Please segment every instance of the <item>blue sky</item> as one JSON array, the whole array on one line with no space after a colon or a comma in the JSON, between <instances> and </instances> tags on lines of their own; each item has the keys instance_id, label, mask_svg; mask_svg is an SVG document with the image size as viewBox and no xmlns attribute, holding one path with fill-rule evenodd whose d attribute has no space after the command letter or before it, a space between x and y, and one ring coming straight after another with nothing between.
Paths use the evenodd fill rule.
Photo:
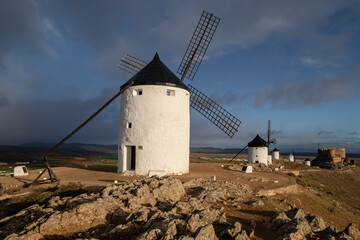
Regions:
<instances>
[{"instance_id":1,"label":"blue sky","mask_svg":"<svg viewBox=\"0 0 360 240\"><path fill-rule=\"evenodd\" d=\"M237 134L231 139L195 111L191 111L191 146L242 147L258 133L266 139L267 120L272 119L272 137L278 138L276 147L284 149L316 149L318 140L322 146L346 146L349 151L360 151L360 94L360 3L355 1L166 1L14 1L0 1L0 144L12 145L27 142L57 142L76 127L109 99L131 76L115 67L126 53L147 61L157 52L164 63L175 72L185 51L202 11L212 12L222 19L206 55L192 84L236 116L243 122ZM120 104L118 100L70 140L80 142L104 144L116 144L117 140Z\"/></svg>"}]
</instances>

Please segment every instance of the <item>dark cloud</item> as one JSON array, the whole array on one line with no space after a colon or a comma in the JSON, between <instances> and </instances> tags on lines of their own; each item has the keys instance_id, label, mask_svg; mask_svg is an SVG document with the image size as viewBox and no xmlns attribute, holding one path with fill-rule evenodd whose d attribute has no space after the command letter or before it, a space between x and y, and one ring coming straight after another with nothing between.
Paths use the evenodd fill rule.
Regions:
<instances>
[{"instance_id":1,"label":"dark cloud","mask_svg":"<svg viewBox=\"0 0 360 240\"><path fill-rule=\"evenodd\" d=\"M358 132L356 131L351 131L353 132L348 132L348 135L351 136L358 135Z\"/></svg>"},{"instance_id":2,"label":"dark cloud","mask_svg":"<svg viewBox=\"0 0 360 240\"><path fill-rule=\"evenodd\" d=\"M230 105L236 103L238 104L239 103L243 100L244 100L246 96L238 95L240 94L233 91L228 91L223 94L215 93L211 94L210 97L212 99L220 105Z\"/></svg>"},{"instance_id":3,"label":"dark cloud","mask_svg":"<svg viewBox=\"0 0 360 240\"><path fill-rule=\"evenodd\" d=\"M9 101L7 97L0 92L0 108L4 107L8 105L9 105Z\"/></svg>"},{"instance_id":4,"label":"dark cloud","mask_svg":"<svg viewBox=\"0 0 360 240\"><path fill-rule=\"evenodd\" d=\"M12 1L0 1L0 30L1 34L0 41L0 59L6 54L13 50L14 47L19 47L23 50L25 49L33 51L43 48L42 45L45 32L44 29L43 20L41 19L38 7L36 1L25 1L16 0Z\"/></svg>"},{"instance_id":5,"label":"dark cloud","mask_svg":"<svg viewBox=\"0 0 360 240\"><path fill-rule=\"evenodd\" d=\"M13 108L6 108L2 110L2 114L6 115L8 118L0 118L0 127L7 130L1 132L0 139L0 144L18 144L24 142L55 142L60 140L72 131L90 116L116 93L112 90L105 90L98 96L87 100L73 99L69 99L57 102L46 100L22 99L12 103ZM70 141L98 143L117 143L119 116L120 108L118 99L75 135Z\"/></svg>"},{"instance_id":6,"label":"dark cloud","mask_svg":"<svg viewBox=\"0 0 360 240\"><path fill-rule=\"evenodd\" d=\"M271 136L273 136L276 135L274 136L282 134L284 132L281 130L271 130L270 132Z\"/></svg>"},{"instance_id":7,"label":"dark cloud","mask_svg":"<svg viewBox=\"0 0 360 240\"><path fill-rule=\"evenodd\" d=\"M339 74L317 79L318 80L303 82L281 82L274 84L270 87L261 89L255 96L254 106L257 107L264 105L269 104L274 108L288 108L306 106L320 104L326 101L331 101L357 96L359 92L360 72L360 66L355 69L339 73Z\"/></svg>"},{"instance_id":8,"label":"dark cloud","mask_svg":"<svg viewBox=\"0 0 360 240\"><path fill-rule=\"evenodd\" d=\"M320 135L318 136L323 135L331 135L334 133L331 131L326 131L322 130L318 132L317 135Z\"/></svg>"}]
</instances>

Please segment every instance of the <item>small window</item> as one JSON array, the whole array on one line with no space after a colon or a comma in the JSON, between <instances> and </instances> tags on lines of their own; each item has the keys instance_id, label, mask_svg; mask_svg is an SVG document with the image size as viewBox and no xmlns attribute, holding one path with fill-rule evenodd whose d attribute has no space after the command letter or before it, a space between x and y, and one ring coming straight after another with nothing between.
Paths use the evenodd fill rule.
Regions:
<instances>
[{"instance_id":1,"label":"small window","mask_svg":"<svg viewBox=\"0 0 360 240\"><path fill-rule=\"evenodd\" d=\"M258 157L258 155L255 156Z\"/></svg>"},{"instance_id":2,"label":"small window","mask_svg":"<svg viewBox=\"0 0 360 240\"><path fill-rule=\"evenodd\" d=\"M175 96L175 90L167 90L166 95L169 96Z\"/></svg>"},{"instance_id":3,"label":"small window","mask_svg":"<svg viewBox=\"0 0 360 240\"><path fill-rule=\"evenodd\" d=\"M134 96L138 95L142 95L143 92L142 89L135 89L134 88L133 93Z\"/></svg>"},{"instance_id":4,"label":"small window","mask_svg":"<svg viewBox=\"0 0 360 240\"><path fill-rule=\"evenodd\" d=\"M132 128L132 122L128 122L127 126L128 128Z\"/></svg>"},{"instance_id":5,"label":"small window","mask_svg":"<svg viewBox=\"0 0 360 240\"><path fill-rule=\"evenodd\" d=\"M143 149L143 146L138 146L138 149L141 150Z\"/></svg>"}]
</instances>

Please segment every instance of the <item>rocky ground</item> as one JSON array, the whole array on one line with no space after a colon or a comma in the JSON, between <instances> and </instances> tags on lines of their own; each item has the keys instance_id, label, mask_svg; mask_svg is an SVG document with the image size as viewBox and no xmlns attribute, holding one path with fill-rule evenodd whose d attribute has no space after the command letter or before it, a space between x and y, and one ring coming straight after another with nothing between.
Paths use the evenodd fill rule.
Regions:
<instances>
[{"instance_id":1,"label":"rocky ground","mask_svg":"<svg viewBox=\"0 0 360 240\"><path fill-rule=\"evenodd\" d=\"M230 205L236 207L236 203L246 199L254 192L246 185L230 181L218 180L218 181L195 179L183 183L178 179L171 177L157 178L153 177L112 184L92 192L84 193L74 197L66 197L54 196L41 205L36 204L26 208L13 215L0 219L0 239L7 239L165 239L198 239L254 239L254 231L262 231L253 219L242 224L237 221L229 221L225 209L221 206ZM264 225L277 239L360 239L360 232L355 225L351 224L343 231L338 231L333 227L326 224L322 217L305 212L302 208L295 207L289 210L277 212ZM262 199L255 199L247 204L255 206L263 205Z\"/></svg>"}]
</instances>

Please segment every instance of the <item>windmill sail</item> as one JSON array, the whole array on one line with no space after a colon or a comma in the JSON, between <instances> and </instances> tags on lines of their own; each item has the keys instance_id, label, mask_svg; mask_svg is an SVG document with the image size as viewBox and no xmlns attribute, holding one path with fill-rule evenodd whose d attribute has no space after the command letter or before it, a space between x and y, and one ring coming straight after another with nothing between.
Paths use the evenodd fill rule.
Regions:
<instances>
[{"instance_id":1,"label":"windmill sail","mask_svg":"<svg viewBox=\"0 0 360 240\"><path fill-rule=\"evenodd\" d=\"M208 97L199 90L189 84L187 85L190 90L191 95L190 102L191 107L197 111L219 128L230 137L232 138L234 134L238 131L241 121L237 119L237 118L222 107L214 101Z\"/></svg>"},{"instance_id":2,"label":"windmill sail","mask_svg":"<svg viewBox=\"0 0 360 240\"><path fill-rule=\"evenodd\" d=\"M230 137L232 138L234 134L238 131L241 121L218 104L214 101L208 97L199 90L192 86L193 85L187 84L190 91L190 106L201 114L219 128ZM127 54L120 62L121 66L121 69L133 74L133 75L137 73L136 68L134 68L128 59L137 59L139 64L137 68L141 70L147 63L144 61ZM130 71L124 70L126 69L133 69Z\"/></svg>"},{"instance_id":3,"label":"windmill sail","mask_svg":"<svg viewBox=\"0 0 360 240\"><path fill-rule=\"evenodd\" d=\"M200 65L210 43L212 39L218 25L221 19L205 11L203 11L199 21L191 39L189 43L186 51L183 57L177 72L182 76L181 80L182 82L186 76L189 80L193 80L194 77Z\"/></svg>"},{"instance_id":4,"label":"windmill sail","mask_svg":"<svg viewBox=\"0 0 360 240\"><path fill-rule=\"evenodd\" d=\"M147 63L139 59L127 54L126 56L121 59L117 67L125 71L134 75L135 74L143 68Z\"/></svg>"}]
</instances>

